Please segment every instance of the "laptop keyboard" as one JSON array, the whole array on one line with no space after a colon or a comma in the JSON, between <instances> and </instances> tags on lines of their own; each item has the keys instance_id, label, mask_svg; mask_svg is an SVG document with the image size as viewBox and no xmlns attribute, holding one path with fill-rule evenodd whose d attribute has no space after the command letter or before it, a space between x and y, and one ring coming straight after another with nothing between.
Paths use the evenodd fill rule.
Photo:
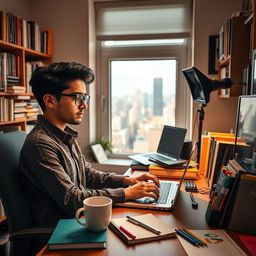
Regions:
<instances>
[{"instance_id":1,"label":"laptop keyboard","mask_svg":"<svg viewBox=\"0 0 256 256\"><path fill-rule=\"evenodd\" d=\"M147 204L151 203L164 204L167 202L169 192L171 188L172 184L173 183L169 183L163 182L164 183L160 183L160 195L157 201L156 202L153 198L149 197L146 197L144 201L144 203L148 203Z\"/></svg>"},{"instance_id":2,"label":"laptop keyboard","mask_svg":"<svg viewBox=\"0 0 256 256\"><path fill-rule=\"evenodd\" d=\"M152 156L154 159L161 161L166 161L175 160L177 159L164 157L156 154Z\"/></svg>"},{"instance_id":3,"label":"laptop keyboard","mask_svg":"<svg viewBox=\"0 0 256 256\"><path fill-rule=\"evenodd\" d=\"M168 198L168 195L171 188L172 183L159 183L161 184L160 187L160 195L156 203L161 204L165 204Z\"/></svg>"}]
</instances>

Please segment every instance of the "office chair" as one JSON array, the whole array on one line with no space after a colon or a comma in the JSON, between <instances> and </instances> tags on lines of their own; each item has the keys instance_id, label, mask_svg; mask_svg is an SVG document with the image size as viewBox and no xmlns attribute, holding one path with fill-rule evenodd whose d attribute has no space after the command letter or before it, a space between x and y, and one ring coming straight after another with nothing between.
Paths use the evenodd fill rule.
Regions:
<instances>
[{"instance_id":1,"label":"office chair","mask_svg":"<svg viewBox=\"0 0 256 256\"><path fill-rule=\"evenodd\" d=\"M34 255L35 252L31 252L32 238L49 236L52 232L54 228L43 228L32 226L32 215L21 183L18 176L18 167L20 152L26 137L26 133L22 131L15 131L7 133L1 134L0 135L0 198L2 202L7 219L9 233L10 247L6 255Z\"/></svg>"}]
</instances>

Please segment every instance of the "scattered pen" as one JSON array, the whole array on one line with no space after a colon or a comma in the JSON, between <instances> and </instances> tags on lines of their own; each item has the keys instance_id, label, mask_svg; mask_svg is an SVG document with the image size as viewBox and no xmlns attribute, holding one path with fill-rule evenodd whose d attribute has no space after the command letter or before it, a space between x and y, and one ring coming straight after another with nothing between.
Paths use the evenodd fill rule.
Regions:
<instances>
[{"instance_id":1,"label":"scattered pen","mask_svg":"<svg viewBox=\"0 0 256 256\"><path fill-rule=\"evenodd\" d=\"M207 246L207 243L205 242L196 235L189 230L184 228L182 230L197 241L199 245L204 246L204 245Z\"/></svg>"},{"instance_id":2,"label":"scattered pen","mask_svg":"<svg viewBox=\"0 0 256 256\"><path fill-rule=\"evenodd\" d=\"M122 231L127 235L133 239L134 239L137 237L131 233L126 229L123 227L121 226L118 228Z\"/></svg>"},{"instance_id":3,"label":"scattered pen","mask_svg":"<svg viewBox=\"0 0 256 256\"><path fill-rule=\"evenodd\" d=\"M193 245L197 247L199 247L199 244L194 240L185 234L181 231L177 229L175 229L177 235L178 235L183 238L187 241Z\"/></svg>"},{"instance_id":4,"label":"scattered pen","mask_svg":"<svg viewBox=\"0 0 256 256\"><path fill-rule=\"evenodd\" d=\"M137 225L138 225L156 234L160 234L162 232L158 230L138 220L133 218L134 217L128 216L127 217L128 221L129 221L134 224Z\"/></svg>"},{"instance_id":5,"label":"scattered pen","mask_svg":"<svg viewBox=\"0 0 256 256\"><path fill-rule=\"evenodd\" d=\"M193 236L200 241L206 246L208 246L206 242L198 236L196 234L192 233L193 232L189 230L184 228L185 231L189 233Z\"/></svg>"}]
</instances>

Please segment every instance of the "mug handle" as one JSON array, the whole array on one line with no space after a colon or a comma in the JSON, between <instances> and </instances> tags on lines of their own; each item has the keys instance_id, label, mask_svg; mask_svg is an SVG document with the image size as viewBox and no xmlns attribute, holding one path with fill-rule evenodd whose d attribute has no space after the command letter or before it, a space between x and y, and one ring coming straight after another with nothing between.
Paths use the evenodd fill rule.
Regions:
<instances>
[{"instance_id":1,"label":"mug handle","mask_svg":"<svg viewBox=\"0 0 256 256\"><path fill-rule=\"evenodd\" d=\"M85 211L85 208L79 208L76 212L76 219L79 224L84 226L88 226L88 223L87 222L85 223L80 222L80 215L82 211Z\"/></svg>"}]
</instances>

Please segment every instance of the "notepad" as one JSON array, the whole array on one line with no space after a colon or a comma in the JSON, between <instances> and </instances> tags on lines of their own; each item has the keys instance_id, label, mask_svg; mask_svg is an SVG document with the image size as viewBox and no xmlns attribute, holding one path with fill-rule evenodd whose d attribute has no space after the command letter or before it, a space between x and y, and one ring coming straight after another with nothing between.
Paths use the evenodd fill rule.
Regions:
<instances>
[{"instance_id":1,"label":"notepad","mask_svg":"<svg viewBox=\"0 0 256 256\"><path fill-rule=\"evenodd\" d=\"M158 218L151 214L144 214L146 215L132 216L132 217L162 232L159 235L152 232L140 226L134 224L129 221L128 221L127 217L123 218L112 219L110 223L110 229L118 235L125 243L130 244L134 244L151 241L163 239L173 237L175 237L175 232L173 228L158 219ZM133 239L119 229L120 226L124 227L127 230L132 234L136 236L136 237L137 238Z\"/></svg>"},{"instance_id":2,"label":"notepad","mask_svg":"<svg viewBox=\"0 0 256 256\"><path fill-rule=\"evenodd\" d=\"M76 219L60 219L48 243L49 247L49 250L77 249L100 248L107 248L107 229L101 232L91 232L88 228L77 223Z\"/></svg>"},{"instance_id":3,"label":"notepad","mask_svg":"<svg viewBox=\"0 0 256 256\"><path fill-rule=\"evenodd\" d=\"M208 246L206 247L196 247L191 244L184 239L180 237L178 237L179 240L182 245L188 256L206 256L204 255L211 256L225 256L229 255L236 256L244 256L246 255L243 251L231 238L224 230L191 230L193 233L206 241ZM212 240L212 239L216 239L217 240Z\"/></svg>"}]
</instances>

